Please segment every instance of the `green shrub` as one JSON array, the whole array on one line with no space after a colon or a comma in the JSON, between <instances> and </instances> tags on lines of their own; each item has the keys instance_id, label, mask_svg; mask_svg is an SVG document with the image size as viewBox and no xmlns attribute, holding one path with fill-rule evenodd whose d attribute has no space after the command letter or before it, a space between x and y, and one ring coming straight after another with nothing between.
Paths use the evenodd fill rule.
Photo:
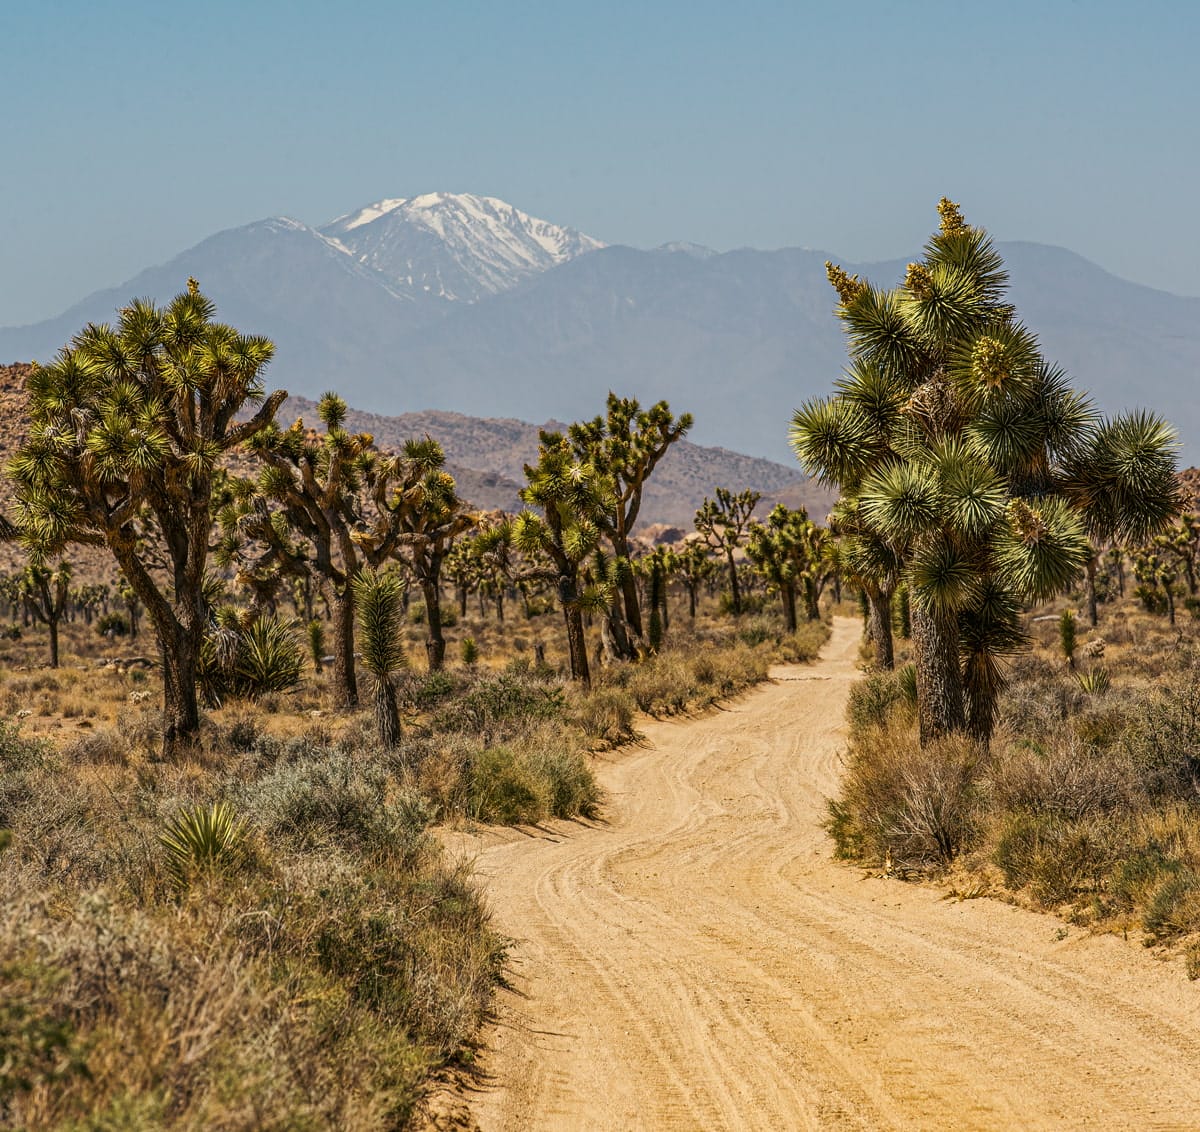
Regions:
<instances>
[{"instance_id":1,"label":"green shrub","mask_svg":"<svg viewBox=\"0 0 1200 1132\"><path fill-rule=\"evenodd\" d=\"M435 716L434 727L446 731L462 731L488 735L514 730L513 723L522 726L534 721L560 717L564 712L565 700L562 688L555 686L547 686L531 676L519 676L509 670L494 678L481 681Z\"/></svg>"},{"instance_id":2,"label":"green shrub","mask_svg":"<svg viewBox=\"0 0 1200 1132\"><path fill-rule=\"evenodd\" d=\"M911 718L915 704L915 669L909 664L897 670L871 673L851 687L847 709L847 719L851 735L857 737L869 730L887 727L894 720L897 726L901 726L905 718Z\"/></svg>"},{"instance_id":3,"label":"green shrub","mask_svg":"<svg viewBox=\"0 0 1200 1132\"><path fill-rule=\"evenodd\" d=\"M598 817L601 798L601 792L585 756L568 745L547 743L539 746L532 758L533 767L545 784L543 790L551 816L562 818L581 816L591 819Z\"/></svg>"},{"instance_id":4,"label":"green shrub","mask_svg":"<svg viewBox=\"0 0 1200 1132\"><path fill-rule=\"evenodd\" d=\"M542 784L529 765L517 752L506 746L486 747L477 752L470 764L468 794L468 814L476 820L501 824L535 823L545 817L548 809L546 798L540 788Z\"/></svg>"},{"instance_id":5,"label":"green shrub","mask_svg":"<svg viewBox=\"0 0 1200 1132\"><path fill-rule=\"evenodd\" d=\"M1153 891L1142 914L1142 926L1153 939L1162 939L1190 933L1200 929L1200 875L1191 869L1181 868L1178 872L1163 878Z\"/></svg>"},{"instance_id":6,"label":"green shrub","mask_svg":"<svg viewBox=\"0 0 1200 1132\"><path fill-rule=\"evenodd\" d=\"M1031 896L1042 905L1052 906L1068 902L1082 893L1100 891L1117 855L1118 831L1111 823L1096 816L1071 821L1053 813L1033 814L1016 812L1005 819L993 853L993 860L1003 873L1006 886L1013 890L1027 888Z\"/></svg>"},{"instance_id":7,"label":"green shrub","mask_svg":"<svg viewBox=\"0 0 1200 1132\"><path fill-rule=\"evenodd\" d=\"M463 638L460 643L460 657L463 664L469 667L473 667L478 662L479 656L479 650L476 642L473 637L468 636Z\"/></svg>"},{"instance_id":8,"label":"green shrub","mask_svg":"<svg viewBox=\"0 0 1200 1132\"><path fill-rule=\"evenodd\" d=\"M103 637L113 636L119 638L129 634L129 620L124 614L117 612L112 612L101 616L95 621L95 627L97 634Z\"/></svg>"},{"instance_id":9,"label":"green shrub","mask_svg":"<svg viewBox=\"0 0 1200 1132\"><path fill-rule=\"evenodd\" d=\"M345 753L322 750L297 761L278 766L265 777L240 789L244 808L270 837L282 838L301 850L336 847L349 852L394 856L407 860L423 850L423 833L433 815L417 798L395 793L386 771L380 766Z\"/></svg>"}]
</instances>

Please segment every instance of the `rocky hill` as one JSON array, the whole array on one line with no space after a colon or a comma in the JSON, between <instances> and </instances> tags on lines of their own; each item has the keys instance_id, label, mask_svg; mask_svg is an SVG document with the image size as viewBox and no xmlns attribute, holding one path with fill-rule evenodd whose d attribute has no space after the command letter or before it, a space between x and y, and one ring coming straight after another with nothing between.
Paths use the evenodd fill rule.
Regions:
<instances>
[{"instance_id":1,"label":"rocky hill","mask_svg":"<svg viewBox=\"0 0 1200 1132\"><path fill-rule=\"evenodd\" d=\"M351 409L346 425L353 430L371 432L382 448L397 449L409 438L431 435L442 444L462 495L481 509L519 510L524 463L536 459L539 426L513 419L481 419L448 412L426 412L387 417ZM815 517L823 519L835 495L799 474L798 470L722 449L705 448L681 440L671 451L648 482L640 526L691 528L694 512L717 485L739 490L751 488L762 493L761 511L778 501L806 506ZM2 469L27 434L27 398L24 385L30 366L21 363L0 367L0 465ZM294 396L283 405L277 417L285 425L297 417L314 423L318 420L315 402ZM92 563L92 569L108 568L105 554L92 548L77 548L71 558ZM15 568L22 558L19 548L0 543L0 572ZM0 505L7 506L12 496L8 481L0 475ZM562 428L562 424L552 421L541 427Z\"/></svg>"},{"instance_id":2,"label":"rocky hill","mask_svg":"<svg viewBox=\"0 0 1200 1132\"><path fill-rule=\"evenodd\" d=\"M523 466L536 458L539 428L563 429L566 425L552 420L539 425L509 418L479 418L451 412L431 411L386 416L351 409L347 423L352 430L371 432L383 448L398 448L406 439L429 435L441 442L463 494L478 506L514 510L521 506L517 493L524 482ZM792 507L805 506L815 518L824 519L837 494L802 476L799 469L720 448L699 446L684 439L673 446L646 485L640 525L661 525L690 528L696 510L718 485L737 490L749 488L762 493L761 512L782 500ZM317 421L317 406L312 400L291 396L278 414L281 422L301 417L307 421Z\"/></svg>"}]
</instances>

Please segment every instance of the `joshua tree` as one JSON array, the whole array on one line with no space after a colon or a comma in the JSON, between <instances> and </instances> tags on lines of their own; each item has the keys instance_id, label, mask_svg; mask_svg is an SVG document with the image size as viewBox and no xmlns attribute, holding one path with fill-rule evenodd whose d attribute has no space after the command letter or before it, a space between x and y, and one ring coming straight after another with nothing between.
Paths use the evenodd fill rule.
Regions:
<instances>
[{"instance_id":1,"label":"joshua tree","mask_svg":"<svg viewBox=\"0 0 1200 1132\"><path fill-rule=\"evenodd\" d=\"M695 516L695 526L709 550L725 555L730 580L732 613L737 617L743 611L735 554L745 537L755 507L761 497L760 493L748 489L734 496L729 489L717 487L715 501L706 497Z\"/></svg>"},{"instance_id":2,"label":"joshua tree","mask_svg":"<svg viewBox=\"0 0 1200 1132\"><path fill-rule=\"evenodd\" d=\"M669 546L659 546L638 560L638 567L646 579L648 604L650 611L647 642L651 650L656 652L660 649L670 623L667 595L667 584L670 577L678 570L678 555Z\"/></svg>"},{"instance_id":3,"label":"joshua tree","mask_svg":"<svg viewBox=\"0 0 1200 1132\"><path fill-rule=\"evenodd\" d=\"M955 203L941 200L941 227L897 289L879 290L828 264L852 361L833 398L809 402L795 413L791 441L802 463L825 481L841 486L845 505L893 551L910 594L922 741L964 728L985 742L991 733L997 696L1004 682L1003 659L1026 644L1019 617L1022 604L1048 597L1068 584L1087 565L1089 535L1150 537L1178 511L1171 432L1161 421L1143 413L1103 422L1084 398L1069 388L1063 372L1042 359L1036 341L1006 301L1004 266L984 230L967 225Z\"/></svg>"},{"instance_id":4,"label":"joshua tree","mask_svg":"<svg viewBox=\"0 0 1200 1132\"><path fill-rule=\"evenodd\" d=\"M700 587L711 579L717 568L716 564L705 544L696 540L687 542L682 550L676 555L677 567L677 575L687 591L689 602L689 617L693 622L696 616L697 600Z\"/></svg>"},{"instance_id":5,"label":"joshua tree","mask_svg":"<svg viewBox=\"0 0 1200 1132\"><path fill-rule=\"evenodd\" d=\"M764 524L756 522L750 524L746 546L747 556L766 581L775 586L781 596L787 630L794 633L797 627L796 602L798 592L803 597L807 620L819 619L819 598L830 573L828 557L828 532L811 521L804 509L792 510L778 503Z\"/></svg>"},{"instance_id":6,"label":"joshua tree","mask_svg":"<svg viewBox=\"0 0 1200 1132\"><path fill-rule=\"evenodd\" d=\"M50 643L50 667L59 668L59 624L68 606L69 588L72 572L70 564L62 560L54 571L35 563L28 565L22 579L22 594L34 617L48 626Z\"/></svg>"},{"instance_id":7,"label":"joshua tree","mask_svg":"<svg viewBox=\"0 0 1200 1132\"><path fill-rule=\"evenodd\" d=\"M352 580L359 627L358 635L363 665L373 678L375 687L374 712L381 744L390 749L398 744L401 730L397 700L393 678L407 663L402 641L403 619L402 591L404 582L393 571L379 572L369 569L358 572Z\"/></svg>"},{"instance_id":8,"label":"joshua tree","mask_svg":"<svg viewBox=\"0 0 1200 1132\"><path fill-rule=\"evenodd\" d=\"M274 353L271 342L214 322L214 306L190 279L187 290L162 309L147 300L136 300L120 312L116 325L88 325L49 364L35 366L27 381L31 419L30 436L11 461L22 539L37 563L74 542L106 546L151 618L159 645L164 671L164 755L193 740L199 729L196 675L201 640L209 617L202 586L209 554L212 488L223 455L266 428L286 393L278 390L263 401L262 372ZM248 403L263 402L250 419L237 424L237 414Z\"/></svg>"},{"instance_id":9,"label":"joshua tree","mask_svg":"<svg viewBox=\"0 0 1200 1132\"><path fill-rule=\"evenodd\" d=\"M900 573L900 563L893 545L863 521L857 502L853 497L843 497L830 515L831 530L838 536L841 571L858 586L867 604L867 627L875 652L875 666L890 671L894 666L892 599L897 590ZM902 636L908 636L909 612L906 590L902 590L900 617Z\"/></svg>"},{"instance_id":10,"label":"joshua tree","mask_svg":"<svg viewBox=\"0 0 1200 1132\"><path fill-rule=\"evenodd\" d=\"M582 614L585 608L603 610L612 596L606 591L581 584L581 567L596 550L601 536L600 522L613 508L612 486L602 471L588 461L579 459L570 442L559 433L541 432L537 464L524 466L528 484L521 492L523 501L541 510L541 516L526 509L512 523L512 547L534 558L536 562L513 576L520 580L543 580L553 582L566 625L571 677L586 688L591 686Z\"/></svg>"},{"instance_id":11,"label":"joshua tree","mask_svg":"<svg viewBox=\"0 0 1200 1132\"><path fill-rule=\"evenodd\" d=\"M639 514L645 482L672 445L689 431L693 422L692 414L684 413L677 420L664 400L643 411L636 399L620 398L609 392L606 416L569 426L569 435L577 457L599 469L612 483L612 504L604 526L615 555L626 563L630 559L629 538ZM644 635L635 579L631 571L622 568L619 588L626 621L637 639Z\"/></svg>"},{"instance_id":12,"label":"joshua tree","mask_svg":"<svg viewBox=\"0 0 1200 1132\"><path fill-rule=\"evenodd\" d=\"M466 510L466 504L457 496L454 478L444 470L445 456L440 444L428 437L407 441L402 457L394 457L378 467L385 477L386 491L375 500L378 513L387 518L387 528L395 528L397 552L410 568L420 584L425 605L427 634L426 652L429 671L438 671L444 666L445 649L440 602L442 565L455 541L476 525L478 516Z\"/></svg>"}]
</instances>

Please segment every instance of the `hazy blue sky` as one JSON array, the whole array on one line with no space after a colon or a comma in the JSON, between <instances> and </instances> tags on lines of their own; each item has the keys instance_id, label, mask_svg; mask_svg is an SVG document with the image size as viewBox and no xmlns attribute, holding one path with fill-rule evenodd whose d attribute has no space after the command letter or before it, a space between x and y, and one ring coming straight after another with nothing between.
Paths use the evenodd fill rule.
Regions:
<instances>
[{"instance_id":1,"label":"hazy blue sky","mask_svg":"<svg viewBox=\"0 0 1200 1132\"><path fill-rule=\"evenodd\" d=\"M1197 213L1200 6L1190 2L974 2L674 3L391 3L248 0L193 3L0 0L4 68L0 136L0 326L50 317L99 286L114 284L223 228L282 213L316 224L377 198L440 190L488 193L611 242L648 246L683 238L717 247L806 245L860 260L913 252L935 224L934 202L945 192L1000 239L1027 239L1067 246L1121 275L1185 294L1200 294L1200 220Z\"/></svg>"}]
</instances>

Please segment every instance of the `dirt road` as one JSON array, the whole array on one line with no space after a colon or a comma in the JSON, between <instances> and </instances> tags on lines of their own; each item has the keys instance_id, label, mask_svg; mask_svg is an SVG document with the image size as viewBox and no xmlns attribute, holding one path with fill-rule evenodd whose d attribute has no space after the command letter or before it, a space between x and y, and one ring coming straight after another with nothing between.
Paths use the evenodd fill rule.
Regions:
<instances>
[{"instance_id":1,"label":"dirt road","mask_svg":"<svg viewBox=\"0 0 1200 1132\"><path fill-rule=\"evenodd\" d=\"M548 1129L1200 1129L1200 987L1129 942L1064 930L1059 921L984 899L949 903L931 889L870 877L833 861L820 821L837 780L843 709L854 671L859 627L840 619L819 663L777 670L775 682L702 719L648 725L645 745L608 756L599 773L610 799L605 824L558 823L530 835L485 835L460 842L486 878L499 927L515 939L516 990L505 995L483 1064L487 1083L470 1103L484 1132Z\"/></svg>"}]
</instances>

